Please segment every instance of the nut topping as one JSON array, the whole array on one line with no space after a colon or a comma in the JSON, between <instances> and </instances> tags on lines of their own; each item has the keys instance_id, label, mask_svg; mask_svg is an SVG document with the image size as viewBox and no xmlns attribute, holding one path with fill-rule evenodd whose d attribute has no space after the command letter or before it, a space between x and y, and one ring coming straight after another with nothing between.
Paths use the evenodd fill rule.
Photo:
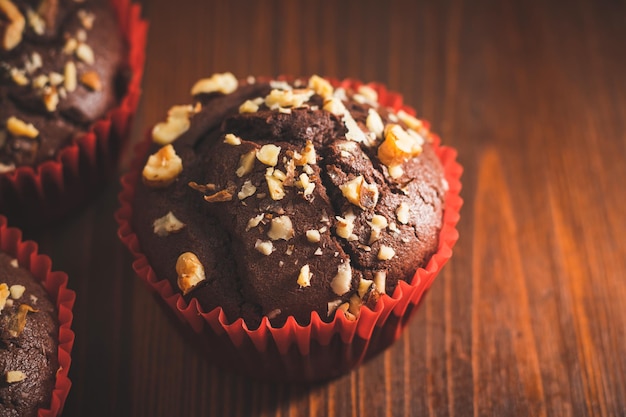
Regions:
<instances>
[{"instance_id":1,"label":"nut topping","mask_svg":"<svg viewBox=\"0 0 626 417\"><path fill-rule=\"evenodd\" d=\"M280 200L284 198L286 194L284 188L283 183L278 174L281 172L273 169L274 168L268 168L266 171L265 177L270 195L271 199L276 201Z\"/></svg>"},{"instance_id":2,"label":"nut topping","mask_svg":"<svg viewBox=\"0 0 626 417\"><path fill-rule=\"evenodd\" d=\"M192 88L191 93L192 97L199 94L207 94L217 92L224 94L229 94L235 91L238 87L238 82L235 76L231 72L219 73L214 74L209 78L202 79L196 82Z\"/></svg>"},{"instance_id":3,"label":"nut topping","mask_svg":"<svg viewBox=\"0 0 626 417\"><path fill-rule=\"evenodd\" d=\"M314 90L314 92L320 96L324 99L332 97L334 89L328 80L316 75L310 77L308 83L308 87Z\"/></svg>"},{"instance_id":4,"label":"nut topping","mask_svg":"<svg viewBox=\"0 0 626 417\"><path fill-rule=\"evenodd\" d=\"M237 146L241 144L241 138L231 133L229 133L225 135L224 143L234 146Z\"/></svg>"},{"instance_id":5,"label":"nut topping","mask_svg":"<svg viewBox=\"0 0 626 417\"><path fill-rule=\"evenodd\" d=\"M378 157L381 162L388 167L390 174L394 178L399 178L402 174L401 165L413 157L420 155L422 151L421 144L413 137L404 130L400 125L394 124L389 124L385 129L384 133L385 139L378 149Z\"/></svg>"},{"instance_id":6,"label":"nut topping","mask_svg":"<svg viewBox=\"0 0 626 417\"><path fill-rule=\"evenodd\" d=\"M246 180L242 186L241 190L239 191L238 196L239 200L243 200L248 197L253 196L257 189L256 186L254 186L250 180Z\"/></svg>"},{"instance_id":7,"label":"nut topping","mask_svg":"<svg viewBox=\"0 0 626 417\"><path fill-rule=\"evenodd\" d=\"M256 153L256 158L261 162L266 165L273 167L277 165L279 155L281 148L272 144L268 144L261 147Z\"/></svg>"},{"instance_id":8,"label":"nut topping","mask_svg":"<svg viewBox=\"0 0 626 417\"><path fill-rule=\"evenodd\" d=\"M306 237L309 242L314 243L320 242L321 238L321 233L317 230L313 229L311 230L307 230L306 233Z\"/></svg>"},{"instance_id":9,"label":"nut topping","mask_svg":"<svg viewBox=\"0 0 626 417\"><path fill-rule=\"evenodd\" d=\"M339 265L338 268L337 273L331 282L331 288L336 295L342 296L350 290L351 281L352 277L352 273L349 261L347 261L344 263Z\"/></svg>"},{"instance_id":10,"label":"nut topping","mask_svg":"<svg viewBox=\"0 0 626 417\"><path fill-rule=\"evenodd\" d=\"M313 274L310 272L310 268L308 264L302 266L299 273L297 281L297 284L301 287L299 288L308 287L311 285L310 282L311 279Z\"/></svg>"},{"instance_id":11,"label":"nut topping","mask_svg":"<svg viewBox=\"0 0 626 417\"><path fill-rule=\"evenodd\" d=\"M270 241L263 241L259 239L255 242L255 249L264 255L269 256L274 250L275 249L272 242Z\"/></svg>"},{"instance_id":12,"label":"nut topping","mask_svg":"<svg viewBox=\"0 0 626 417\"><path fill-rule=\"evenodd\" d=\"M395 252L393 248L385 245L381 245L377 256L379 260L388 260L392 259L395 255Z\"/></svg>"},{"instance_id":13,"label":"nut topping","mask_svg":"<svg viewBox=\"0 0 626 417\"><path fill-rule=\"evenodd\" d=\"M64 86L67 92L72 92L76 90L77 84L77 71L75 63L73 61L69 61L65 64L64 71Z\"/></svg>"},{"instance_id":14,"label":"nut topping","mask_svg":"<svg viewBox=\"0 0 626 417\"><path fill-rule=\"evenodd\" d=\"M405 202L401 202L403 203L400 203L396 210L396 217L399 223L403 224L407 224L409 221L409 206Z\"/></svg>"},{"instance_id":15,"label":"nut topping","mask_svg":"<svg viewBox=\"0 0 626 417\"><path fill-rule=\"evenodd\" d=\"M154 154L150 156L142 172L143 181L147 186L160 188L165 187L172 183L182 171L183 167L181 158L176 153L172 145L170 144L163 147Z\"/></svg>"},{"instance_id":16,"label":"nut topping","mask_svg":"<svg viewBox=\"0 0 626 417\"><path fill-rule=\"evenodd\" d=\"M24 293L26 288L22 285L12 285L9 289L11 298L15 300L17 300L21 298Z\"/></svg>"},{"instance_id":17,"label":"nut topping","mask_svg":"<svg viewBox=\"0 0 626 417\"><path fill-rule=\"evenodd\" d=\"M153 223L153 230L156 235L163 237L168 236L169 234L178 232L183 229L186 225L176 218L172 211L169 211L166 215L160 218L156 219Z\"/></svg>"},{"instance_id":18,"label":"nut topping","mask_svg":"<svg viewBox=\"0 0 626 417\"><path fill-rule=\"evenodd\" d=\"M7 121L7 128L8 132L15 136L19 136L26 137L33 139L39 135L39 131L35 128L33 124L27 123L17 118L12 116Z\"/></svg>"},{"instance_id":19,"label":"nut topping","mask_svg":"<svg viewBox=\"0 0 626 417\"><path fill-rule=\"evenodd\" d=\"M284 240L288 240L294 237L295 233L291 220L288 216L284 215L272 219L270 229L267 234L270 239L275 240L283 239Z\"/></svg>"},{"instance_id":20,"label":"nut topping","mask_svg":"<svg viewBox=\"0 0 626 417\"><path fill-rule=\"evenodd\" d=\"M0 286L0 310L1 312L4 308L6 304L6 302L10 294L9 286L5 283L1 283Z\"/></svg>"},{"instance_id":21,"label":"nut topping","mask_svg":"<svg viewBox=\"0 0 626 417\"><path fill-rule=\"evenodd\" d=\"M93 71L88 71L83 74L80 79L81 83L93 91L102 91L102 83L100 77L97 72Z\"/></svg>"},{"instance_id":22,"label":"nut topping","mask_svg":"<svg viewBox=\"0 0 626 417\"><path fill-rule=\"evenodd\" d=\"M378 189L376 184L370 184L365 181L361 174L353 179L339 186L340 189L344 197L351 203L363 209L371 209L375 207L378 201Z\"/></svg>"},{"instance_id":23,"label":"nut topping","mask_svg":"<svg viewBox=\"0 0 626 417\"><path fill-rule=\"evenodd\" d=\"M254 163L257 152L255 149L245 154L241 155L239 162L239 165L236 171L236 175L240 178L252 172L254 167Z\"/></svg>"},{"instance_id":24,"label":"nut topping","mask_svg":"<svg viewBox=\"0 0 626 417\"><path fill-rule=\"evenodd\" d=\"M95 62L95 55L91 47L85 43L78 43L75 51L76 57L85 63L92 66Z\"/></svg>"},{"instance_id":25,"label":"nut topping","mask_svg":"<svg viewBox=\"0 0 626 417\"><path fill-rule=\"evenodd\" d=\"M13 338L17 338L21 334L25 327L26 323L27 314L30 312L38 312L38 310L34 309L30 306L26 304L21 304L18 308L17 312L9 321L8 327L9 335Z\"/></svg>"},{"instance_id":26,"label":"nut topping","mask_svg":"<svg viewBox=\"0 0 626 417\"><path fill-rule=\"evenodd\" d=\"M198 111L200 110L190 105L178 105L170 108L166 122L161 122L155 125L152 131L152 137L154 142L163 145L169 144L173 142L189 129L190 125L190 117Z\"/></svg>"},{"instance_id":27,"label":"nut topping","mask_svg":"<svg viewBox=\"0 0 626 417\"><path fill-rule=\"evenodd\" d=\"M26 22L24 17L18 8L9 0L0 0L0 13L5 16L9 23L6 25L2 40L2 46L5 51L13 50L21 41Z\"/></svg>"},{"instance_id":28,"label":"nut topping","mask_svg":"<svg viewBox=\"0 0 626 417\"><path fill-rule=\"evenodd\" d=\"M366 126L371 132L375 134L376 138L381 139L383 135L384 129L384 124L378 112L371 108L368 111L368 115L366 121Z\"/></svg>"},{"instance_id":29,"label":"nut topping","mask_svg":"<svg viewBox=\"0 0 626 417\"><path fill-rule=\"evenodd\" d=\"M195 254L191 252L185 252L178 257L175 268L178 275L177 284L185 296L194 289L198 284L206 279L204 268L203 266Z\"/></svg>"},{"instance_id":30,"label":"nut topping","mask_svg":"<svg viewBox=\"0 0 626 417\"><path fill-rule=\"evenodd\" d=\"M15 383L20 382L26 379L27 377L25 373L21 371L17 370L11 370L6 373L6 382L9 383Z\"/></svg>"},{"instance_id":31,"label":"nut topping","mask_svg":"<svg viewBox=\"0 0 626 417\"><path fill-rule=\"evenodd\" d=\"M387 272L383 270L381 271L376 271L374 275L374 279L373 281L377 291L382 294L386 293L385 292L386 282L386 278Z\"/></svg>"}]
</instances>

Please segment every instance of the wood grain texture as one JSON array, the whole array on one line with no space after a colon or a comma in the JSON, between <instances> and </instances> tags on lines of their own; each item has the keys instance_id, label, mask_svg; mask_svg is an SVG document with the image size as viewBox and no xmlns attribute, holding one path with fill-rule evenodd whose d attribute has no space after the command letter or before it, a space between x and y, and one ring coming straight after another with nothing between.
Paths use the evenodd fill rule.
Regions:
<instances>
[{"instance_id":1,"label":"wood grain texture","mask_svg":"<svg viewBox=\"0 0 626 417\"><path fill-rule=\"evenodd\" d=\"M458 154L465 169L462 194L465 200L455 254L424 299L401 339L392 347L352 373L334 381L313 386L281 385L253 381L215 368L179 332L175 323L132 273L130 256L117 240L112 212L117 208L115 179L88 207L65 221L34 235L57 268L69 272L71 287L78 292L74 326L76 341L70 375L74 383L64 416L509 416L626 416L626 47L626 5L624 1L462 0L424 1L289 1L145 0L144 10L151 23L142 103L134 125L135 142L150 125L162 119L170 105L187 103L192 82L217 71L231 71L238 75L318 74L382 82L403 95Z\"/></svg>"}]
</instances>

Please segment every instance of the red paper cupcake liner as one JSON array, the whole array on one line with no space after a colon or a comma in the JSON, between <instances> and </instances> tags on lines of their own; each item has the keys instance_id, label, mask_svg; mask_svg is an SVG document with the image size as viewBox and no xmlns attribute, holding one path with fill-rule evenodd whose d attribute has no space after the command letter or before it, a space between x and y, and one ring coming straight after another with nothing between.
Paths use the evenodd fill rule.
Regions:
<instances>
[{"instance_id":1,"label":"red paper cupcake liner","mask_svg":"<svg viewBox=\"0 0 626 417\"><path fill-rule=\"evenodd\" d=\"M456 226L463 201L460 196L462 167L456 160L457 152L452 148L440 145L440 138L433 134L433 147L442 164L449 187L445 197L445 208L437 251L425 267L418 269L410 283L400 281L392 295L382 295L374 309L362 307L360 317L351 322L342 314L336 314L332 322L324 322L315 311L311 315L310 324L302 326L291 316L281 328L273 327L265 316L257 329L249 330L242 318L230 323L220 306L207 313L194 298L188 304L178 291L174 291L169 282L156 276L141 248L139 241L131 225L133 198L145 155L150 145L150 137L138 145L131 171L122 178L122 190L119 196L121 206L115 215L119 226L118 235L134 256L133 267L137 274L194 333L209 357L231 369L263 379L310 382L333 378L347 372L391 345L400 335L424 294L452 254L452 249L458 238ZM377 91L380 104L415 115L415 111L404 104L401 94L388 91L382 84L367 84ZM343 81L331 80L334 85L354 89L362 84L357 81L349 79Z\"/></svg>"},{"instance_id":2,"label":"red paper cupcake liner","mask_svg":"<svg viewBox=\"0 0 626 417\"><path fill-rule=\"evenodd\" d=\"M22 241L22 234L20 230L7 227L7 219L0 215L0 251L5 253L17 259L20 267L30 271L36 279L40 281L57 307L59 327L58 342L58 359L60 367L56 375L56 381L49 408L38 410L38 417L54 417L59 415L62 411L72 383L68 377L71 361L71 353L74 342L74 333L71 329L73 315L72 311L76 296L74 291L67 289L68 277L66 273L51 270L52 263L49 257L38 254L38 245L32 241Z\"/></svg>"},{"instance_id":3,"label":"red paper cupcake liner","mask_svg":"<svg viewBox=\"0 0 626 417\"><path fill-rule=\"evenodd\" d=\"M114 171L121 151L129 138L131 123L140 98L148 25L146 21L141 19L141 7L128 0L110 0L118 18L120 28L128 46L128 64L131 74L126 93L118 106L108 111L106 115L91 125L87 132L80 137L72 144L61 149L53 160L45 161L34 167L27 166L17 167L14 171L0 175L0 212L22 227L36 227L50 222L61 217L84 202L100 188Z\"/></svg>"}]
</instances>

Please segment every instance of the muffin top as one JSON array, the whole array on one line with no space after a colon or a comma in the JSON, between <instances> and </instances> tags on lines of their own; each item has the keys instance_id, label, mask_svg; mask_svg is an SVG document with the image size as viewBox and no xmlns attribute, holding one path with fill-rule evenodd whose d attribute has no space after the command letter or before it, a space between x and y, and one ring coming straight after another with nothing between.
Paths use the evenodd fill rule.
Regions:
<instances>
[{"instance_id":1,"label":"muffin top","mask_svg":"<svg viewBox=\"0 0 626 417\"><path fill-rule=\"evenodd\" d=\"M49 407L59 365L57 353L58 347L58 326L56 310L44 289L27 270L19 267L17 261L6 254L0 252L0 415L9 417L16 416L37 416L37 409Z\"/></svg>"},{"instance_id":2,"label":"muffin top","mask_svg":"<svg viewBox=\"0 0 626 417\"><path fill-rule=\"evenodd\" d=\"M356 319L363 304L373 306L382 293L392 294L399 280L410 281L418 268L425 266L438 245L438 234L442 224L444 197L447 187L428 129L420 120L402 111L396 112L379 104L376 89L354 83L344 88L336 88L327 80L318 76L288 81L253 79L239 81L229 72L198 81L193 87L194 104L171 108L166 121L155 126L152 133L154 142L135 192L132 222L142 248L159 279L168 279L187 301L195 298L206 312L220 306L230 321L242 317L250 328L257 327L265 315L274 326L282 326L290 315L300 324L309 324L313 311L328 322L339 309L348 319Z\"/></svg>"},{"instance_id":3,"label":"muffin top","mask_svg":"<svg viewBox=\"0 0 626 417\"><path fill-rule=\"evenodd\" d=\"M33 165L54 157L59 149L69 144L95 121L118 103L125 89L125 46L114 11L107 0L0 0L0 173L13 171L18 166Z\"/></svg>"}]
</instances>

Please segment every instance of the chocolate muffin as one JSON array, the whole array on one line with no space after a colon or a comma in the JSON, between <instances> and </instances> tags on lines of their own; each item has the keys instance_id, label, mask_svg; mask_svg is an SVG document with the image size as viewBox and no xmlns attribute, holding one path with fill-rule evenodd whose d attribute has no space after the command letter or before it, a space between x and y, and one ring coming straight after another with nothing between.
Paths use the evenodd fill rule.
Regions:
<instances>
[{"instance_id":1,"label":"chocolate muffin","mask_svg":"<svg viewBox=\"0 0 626 417\"><path fill-rule=\"evenodd\" d=\"M108 0L0 0L0 174L12 171L21 166L35 166L56 156L59 150L70 144L87 131L90 125L119 103L127 83L126 46L113 9Z\"/></svg>"},{"instance_id":2,"label":"chocolate muffin","mask_svg":"<svg viewBox=\"0 0 626 417\"><path fill-rule=\"evenodd\" d=\"M19 267L17 260L0 252L0 415L8 417L15 416L36 416L39 409L49 407L59 368L58 356L58 325L56 309L44 289L28 270Z\"/></svg>"},{"instance_id":3,"label":"chocolate muffin","mask_svg":"<svg viewBox=\"0 0 626 417\"><path fill-rule=\"evenodd\" d=\"M181 292L188 303L194 298L205 312L220 306L230 321L242 317L249 328L256 328L266 316L274 327L281 327L291 315L301 326L310 323L312 313L329 322L339 310L350 320L358 318L363 304L374 306L382 293L393 294L399 280L411 282L417 269L424 266L437 249L447 187L441 163L432 148L430 132L420 120L402 111L396 113L378 103L376 90L364 85L352 90L334 86L327 80L317 76L288 82L250 78L241 82L228 72L198 81L193 87L194 104L170 108L167 121L156 125L152 133L154 142L134 194L132 224L142 249L156 275Z\"/></svg>"}]
</instances>

